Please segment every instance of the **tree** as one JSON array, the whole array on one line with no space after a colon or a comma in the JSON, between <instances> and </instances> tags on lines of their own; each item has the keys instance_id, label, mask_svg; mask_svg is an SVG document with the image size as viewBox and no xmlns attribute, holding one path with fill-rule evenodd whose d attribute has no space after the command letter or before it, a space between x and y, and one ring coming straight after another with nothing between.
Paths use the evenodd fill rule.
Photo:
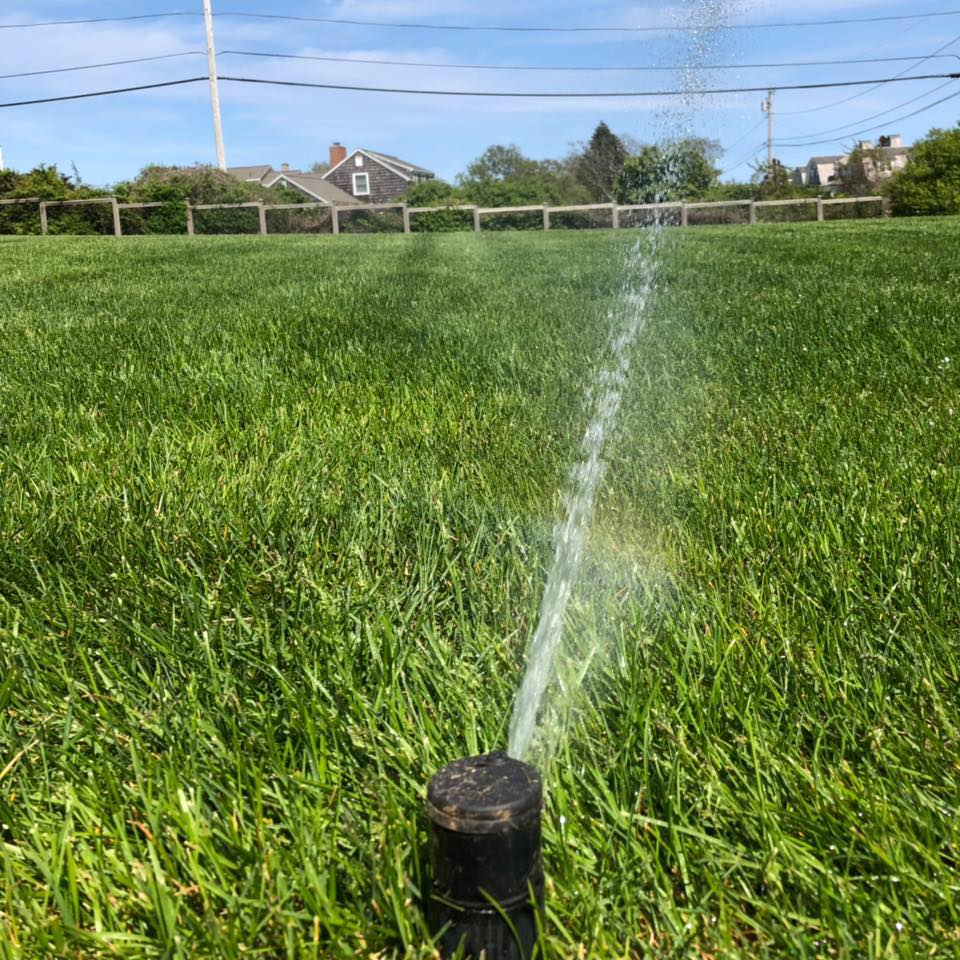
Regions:
<instances>
[{"instance_id":1,"label":"tree","mask_svg":"<svg viewBox=\"0 0 960 960\"><path fill-rule=\"evenodd\" d=\"M15 199L38 197L44 200L54 200L72 198L78 189L69 176L59 172L56 165L49 166L41 165L26 173L19 173L13 170L0 171L0 199Z\"/></svg>"},{"instance_id":2,"label":"tree","mask_svg":"<svg viewBox=\"0 0 960 960\"><path fill-rule=\"evenodd\" d=\"M81 184L78 177L74 179L60 172L55 165L41 165L23 174L12 170L0 171L0 199L25 199L38 197L43 200L87 199L107 193ZM107 208L90 207L56 208L55 216L50 222L50 232L95 233L104 231L104 216L109 217ZM41 229L37 204L12 204L0 207L0 234L38 234Z\"/></svg>"},{"instance_id":3,"label":"tree","mask_svg":"<svg viewBox=\"0 0 960 960\"><path fill-rule=\"evenodd\" d=\"M410 207L423 207L449 205L461 203L462 199L458 188L440 179L430 179L421 181L410 186L404 194L403 199Z\"/></svg>"},{"instance_id":4,"label":"tree","mask_svg":"<svg viewBox=\"0 0 960 960\"><path fill-rule=\"evenodd\" d=\"M130 233L181 233L186 229L186 202L193 204L237 204L259 200L269 203L301 203L306 200L303 194L288 187L278 186L267 188L252 182L243 182L212 166L201 164L184 167L155 165L145 166L134 180L116 184L112 191L123 202L161 204L165 206L148 211L130 210L124 214ZM219 210L200 216L210 221L212 232L246 231L249 227L252 215L249 210Z\"/></svg>"},{"instance_id":5,"label":"tree","mask_svg":"<svg viewBox=\"0 0 960 960\"><path fill-rule=\"evenodd\" d=\"M884 191L890 198L894 213L900 215L960 214L960 126L951 130L933 129L927 138L917 143L905 168L895 174L884 186Z\"/></svg>"},{"instance_id":6,"label":"tree","mask_svg":"<svg viewBox=\"0 0 960 960\"><path fill-rule=\"evenodd\" d=\"M775 157L771 163L759 163L754 166L751 181L755 188L753 198L759 200L786 199L796 194L790 171Z\"/></svg>"},{"instance_id":7,"label":"tree","mask_svg":"<svg viewBox=\"0 0 960 960\"><path fill-rule=\"evenodd\" d=\"M330 170L329 162L319 161L314 163L310 167L310 172L316 174L322 175L326 173Z\"/></svg>"},{"instance_id":8,"label":"tree","mask_svg":"<svg viewBox=\"0 0 960 960\"><path fill-rule=\"evenodd\" d=\"M698 198L711 189L717 182L719 175L707 153L709 141L691 138L644 146L637 155L628 158L616 179L614 189L616 200L620 203L656 203Z\"/></svg>"},{"instance_id":9,"label":"tree","mask_svg":"<svg viewBox=\"0 0 960 960\"><path fill-rule=\"evenodd\" d=\"M458 176L458 182L462 185L480 183L499 182L531 175L536 170L537 162L524 156L516 145L492 145L466 167L466 171Z\"/></svg>"},{"instance_id":10,"label":"tree","mask_svg":"<svg viewBox=\"0 0 960 960\"><path fill-rule=\"evenodd\" d=\"M212 166L201 164L186 167L155 165L145 166L133 181L116 185L117 195L132 202L180 202L189 201L194 204L238 203L260 199L265 190L258 184L243 182Z\"/></svg>"},{"instance_id":11,"label":"tree","mask_svg":"<svg viewBox=\"0 0 960 960\"><path fill-rule=\"evenodd\" d=\"M605 122L601 122L596 128L590 140L581 153L573 158L573 172L575 177L588 191L592 199L598 202L610 202L614 200L615 194L614 186L617 176L628 158L629 154L622 140L612 132Z\"/></svg>"},{"instance_id":12,"label":"tree","mask_svg":"<svg viewBox=\"0 0 960 960\"><path fill-rule=\"evenodd\" d=\"M575 178L567 163L553 160L538 161L524 156L515 145L493 145L467 167L466 171L457 178L459 193L466 202L489 206L500 206L546 204L576 204L589 202L590 194Z\"/></svg>"},{"instance_id":13,"label":"tree","mask_svg":"<svg viewBox=\"0 0 960 960\"><path fill-rule=\"evenodd\" d=\"M891 169L891 164L881 149L860 143L851 150L846 160L838 164L838 178L842 183L845 192L856 196L870 195L876 191L878 184Z\"/></svg>"}]
</instances>

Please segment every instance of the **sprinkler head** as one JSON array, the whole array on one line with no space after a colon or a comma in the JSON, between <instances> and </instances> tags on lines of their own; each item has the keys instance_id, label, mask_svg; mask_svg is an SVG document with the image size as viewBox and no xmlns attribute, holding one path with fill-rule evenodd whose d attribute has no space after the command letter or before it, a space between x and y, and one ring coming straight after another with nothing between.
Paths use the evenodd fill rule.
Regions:
<instances>
[{"instance_id":1,"label":"sprinkler head","mask_svg":"<svg viewBox=\"0 0 960 960\"><path fill-rule=\"evenodd\" d=\"M442 955L451 956L462 944L464 957L491 960L526 960L532 954L543 906L543 876L541 856L542 784L535 768L499 752L455 761L437 773L430 782L427 803L434 885L427 910L433 930L441 934L440 945Z\"/></svg>"}]
</instances>

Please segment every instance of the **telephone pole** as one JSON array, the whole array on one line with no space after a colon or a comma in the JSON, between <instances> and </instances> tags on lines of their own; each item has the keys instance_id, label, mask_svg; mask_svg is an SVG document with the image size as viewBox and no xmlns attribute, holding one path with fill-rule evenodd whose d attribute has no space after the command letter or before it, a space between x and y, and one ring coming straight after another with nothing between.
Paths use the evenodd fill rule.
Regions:
<instances>
[{"instance_id":1,"label":"telephone pole","mask_svg":"<svg viewBox=\"0 0 960 960\"><path fill-rule=\"evenodd\" d=\"M214 41L213 20L211 0L204 0L204 10L208 64L208 72L218 168L222 171L226 171L226 163L222 127L217 75L216 56Z\"/></svg>"},{"instance_id":2,"label":"telephone pole","mask_svg":"<svg viewBox=\"0 0 960 960\"><path fill-rule=\"evenodd\" d=\"M767 100L763 102L762 109L767 115L768 126L767 147L767 163L768 171L772 170L774 162L774 96L776 91L770 88Z\"/></svg>"}]
</instances>

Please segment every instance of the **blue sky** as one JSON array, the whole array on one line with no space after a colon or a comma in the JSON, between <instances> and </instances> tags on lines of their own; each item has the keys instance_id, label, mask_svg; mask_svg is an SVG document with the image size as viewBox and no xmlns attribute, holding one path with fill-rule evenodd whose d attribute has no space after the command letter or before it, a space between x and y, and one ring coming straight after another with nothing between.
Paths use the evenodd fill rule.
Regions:
<instances>
[{"instance_id":1,"label":"blue sky","mask_svg":"<svg viewBox=\"0 0 960 960\"><path fill-rule=\"evenodd\" d=\"M423 97L223 84L221 90L228 164L289 163L296 169L326 158L331 141L394 153L451 178L491 143L515 143L531 157L562 156L601 120L640 141L652 141L682 129L719 140L727 150L720 162L725 179L749 177L750 163L765 156L766 127L759 93L710 96L690 108L666 98L544 101ZM7 166L23 170L42 162L77 168L87 183L105 184L133 176L145 163L213 162L214 152L207 87L198 85L67 103L0 109L0 141ZM677 66L691 57L690 35L663 34L463 33L217 17L217 49L502 66ZM960 8L960 0L803 0L675 0L671 3L563 0L228 0L214 0L214 10L399 20L446 24L666 26L716 19L734 24L947 11ZM792 167L814 155L838 153L858 139L899 132L909 143L935 126L954 126L960 119L960 96L911 119L894 120L960 90L960 81L929 80L867 88L777 94L777 156ZM675 68L661 72L551 73L272 60L224 54L220 72L268 78L447 89L596 91L677 88L685 79ZM802 60L927 55L957 38L945 53L960 52L960 14L921 20L841 26L728 31L719 35L704 52L710 63L731 65ZM204 49L202 19L185 18L0 30L0 74ZM19 79L0 79L0 102L155 82L205 74L205 57L185 56L165 61ZM696 76L701 85L756 86L958 71L960 57L926 62L724 70ZM170 11L202 11L202 0L5 0L0 24Z\"/></svg>"}]
</instances>

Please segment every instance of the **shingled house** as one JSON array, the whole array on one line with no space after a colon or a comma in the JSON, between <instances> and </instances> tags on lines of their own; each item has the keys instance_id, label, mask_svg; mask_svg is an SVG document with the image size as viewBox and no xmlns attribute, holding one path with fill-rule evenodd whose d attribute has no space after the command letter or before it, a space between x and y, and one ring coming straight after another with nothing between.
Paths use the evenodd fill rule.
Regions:
<instances>
[{"instance_id":1,"label":"shingled house","mask_svg":"<svg viewBox=\"0 0 960 960\"><path fill-rule=\"evenodd\" d=\"M357 149L350 153L339 142L330 146L330 168L323 176L325 180L361 203L388 203L395 200L414 184L435 178L435 174L431 171L393 156L365 149Z\"/></svg>"}]
</instances>

